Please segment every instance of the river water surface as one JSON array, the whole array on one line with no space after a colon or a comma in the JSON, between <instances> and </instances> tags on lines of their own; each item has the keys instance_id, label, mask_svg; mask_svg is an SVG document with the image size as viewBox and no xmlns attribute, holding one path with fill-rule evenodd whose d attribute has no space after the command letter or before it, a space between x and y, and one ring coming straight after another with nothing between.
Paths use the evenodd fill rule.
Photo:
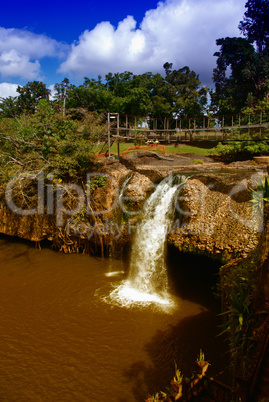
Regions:
<instances>
[{"instance_id":1,"label":"river water surface","mask_svg":"<svg viewBox=\"0 0 269 402\"><path fill-rule=\"evenodd\" d=\"M218 304L206 288L198 291L194 279L173 278L177 281L174 297L175 309L167 311L152 307L140 307L124 308L109 302L109 293L127 274L109 275L115 271L127 271L125 261L103 259L80 255L64 255L46 248L39 250L28 243L15 241L6 237L0 237L0 401L36 402L41 401L66 401L123 402L142 401L150 394L166 387L173 375L175 361L184 374L189 375L201 347L212 364L210 375L220 372L222 363L221 340L215 336L220 331L216 327L217 322ZM180 263L173 258L173 266ZM184 284L181 280L190 282ZM199 292L203 295L200 299Z\"/></svg>"}]
</instances>

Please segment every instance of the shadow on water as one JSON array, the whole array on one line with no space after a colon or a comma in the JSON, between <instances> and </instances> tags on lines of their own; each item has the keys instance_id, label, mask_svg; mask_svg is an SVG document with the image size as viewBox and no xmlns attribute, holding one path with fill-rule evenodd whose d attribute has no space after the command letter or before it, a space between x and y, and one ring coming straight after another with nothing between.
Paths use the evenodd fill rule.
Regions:
<instances>
[{"instance_id":1,"label":"shadow on water","mask_svg":"<svg viewBox=\"0 0 269 402\"><path fill-rule=\"evenodd\" d=\"M150 364L140 361L133 363L124 373L126 381L130 383L135 400L142 401L159 390L165 391L175 372L175 363L185 376L190 376L200 349L204 351L206 358L211 364L208 374L221 381L227 381L227 375L229 362L226 343L223 337L218 337L220 330L221 318L217 315L220 311L220 302L213 293L212 287L214 288L218 279L218 270L221 265L220 262L204 257L197 257L181 253L170 247L167 258L169 277L173 292L181 298L201 305L200 312L196 315L179 319L175 314L175 323L164 330L158 330L149 343L144 347L151 363Z\"/></svg>"},{"instance_id":2,"label":"shadow on water","mask_svg":"<svg viewBox=\"0 0 269 402\"><path fill-rule=\"evenodd\" d=\"M190 376L200 348L205 352L205 355L211 364L208 374L216 378L221 379L221 374L228 362L222 339L216 337L218 332L216 328L216 321L211 312L203 312L193 317L189 317L182 320L178 323L163 331L159 330L154 336L149 343L145 345L145 349L150 359L151 364L147 364L143 361L138 361L131 365L131 367L123 373L129 383L136 401L141 401L145 400L147 396L161 390L164 391L173 377L175 370L175 363L185 376Z\"/></svg>"},{"instance_id":3,"label":"shadow on water","mask_svg":"<svg viewBox=\"0 0 269 402\"><path fill-rule=\"evenodd\" d=\"M216 295L216 288L219 278L219 270L222 264L219 260L204 256L193 255L189 253L183 253L173 246L168 246L167 262L169 281L172 292L178 295L182 298L202 305L210 309L216 307L218 310L220 305L220 300Z\"/></svg>"}]
</instances>

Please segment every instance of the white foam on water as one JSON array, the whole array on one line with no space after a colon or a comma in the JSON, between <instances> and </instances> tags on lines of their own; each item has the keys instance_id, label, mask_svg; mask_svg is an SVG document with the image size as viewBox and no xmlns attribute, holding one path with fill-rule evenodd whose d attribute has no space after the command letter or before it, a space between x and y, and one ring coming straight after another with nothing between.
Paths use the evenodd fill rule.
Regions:
<instances>
[{"instance_id":1,"label":"white foam on water","mask_svg":"<svg viewBox=\"0 0 269 402\"><path fill-rule=\"evenodd\" d=\"M112 271L114 272L109 272L105 273L105 276L108 277L113 277L122 275L126 272L122 271Z\"/></svg>"},{"instance_id":2,"label":"white foam on water","mask_svg":"<svg viewBox=\"0 0 269 402\"><path fill-rule=\"evenodd\" d=\"M130 282L127 280L118 285L108 296L103 297L103 300L107 303L118 306L126 308L141 308L150 307L156 310L161 311L167 313L172 313L175 307L176 303L169 294L148 293L135 289Z\"/></svg>"}]
</instances>

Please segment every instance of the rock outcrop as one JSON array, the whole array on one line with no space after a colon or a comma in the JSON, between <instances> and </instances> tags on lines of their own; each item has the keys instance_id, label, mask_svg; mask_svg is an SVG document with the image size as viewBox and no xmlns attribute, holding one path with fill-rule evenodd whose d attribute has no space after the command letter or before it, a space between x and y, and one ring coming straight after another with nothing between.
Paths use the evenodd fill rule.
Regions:
<instances>
[{"instance_id":1,"label":"rock outcrop","mask_svg":"<svg viewBox=\"0 0 269 402\"><path fill-rule=\"evenodd\" d=\"M249 187L257 175L252 177L248 174L235 174L220 173L216 174L203 174L195 175L188 180L181 192L177 201L177 219L172 230L169 235L168 241L173 244L181 250L198 253L204 253L218 256L224 260L227 258L246 257L257 246L260 233L262 230L262 219L259 213L253 210L250 200L250 194L247 188Z\"/></svg>"},{"instance_id":2,"label":"rock outcrop","mask_svg":"<svg viewBox=\"0 0 269 402\"><path fill-rule=\"evenodd\" d=\"M246 257L257 245L259 236L262 229L262 221L251 208L249 187L254 185L263 171L255 170L251 164L234 167L233 170L223 170L223 166L204 157L200 164L192 156L168 160L159 160L153 156L145 155L143 157L121 162L109 159L97 167L97 171L90 174L90 178L96 174L107 177L105 183L92 189L88 198L87 183L79 185L84 192L81 208L77 209L68 198L72 196L63 183L54 183L54 193L66 194L58 205L54 194L54 214L48 214L48 204L44 206L44 211L30 215L21 215L11 211L2 196L0 207L0 233L20 237L38 242L44 239L49 239L61 249L67 252L84 250L87 244L97 243L103 246L113 244L113 236L117 244L125 244L130 240L132 231L137 221L141 219L143 203L158 182L169 173L183 174L187 172L189 177L176 202L175 220L168 237L168 241L183 251L211 254L223 258ZM68 213L68 208L74 211L73 215ZM62 219L60 226L58 213ZM45 197L48 191L45 184Z\"/></svg>"}]
</instances>

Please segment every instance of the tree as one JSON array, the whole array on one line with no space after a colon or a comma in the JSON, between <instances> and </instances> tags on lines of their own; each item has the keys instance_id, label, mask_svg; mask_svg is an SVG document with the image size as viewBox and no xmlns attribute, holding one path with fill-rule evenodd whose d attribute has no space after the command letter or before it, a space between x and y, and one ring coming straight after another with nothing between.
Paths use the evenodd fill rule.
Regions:
<instances>
[{"instance_id":1,"label":"tree","mask_svg":"<svg viewBox=\"0 0 269 402\"><path fill-rule=\"evenodd\" d=\"M65 115L66 107L66 100L68 97L68 91L72 89L73 86L70 83L69 79L67 78L65 78L60 84L56 83L54 86L55 93L54 96L53 96L56 101L58 105L58 106L62 107L63 113L63 115Z\"/></svg>"},{"instance_id":2,"label":"tree","mask_svg":"<svg viewBox=\"0 0 269 402\"><path fill-rule=\"evenodd\" d=\"M213 55L218 57L217 62L217 66L213 71L213 80L215 84L215 92L211 94L212 104L216 111L222 114L226 114L239 112L243 106L244 107L249 93L255 93L255 83L249 78L250 71L253 71L253 67L255 64L255 50L252 45L247 39L241 38L230 38L229 37L219 39L215 42L220 46L220 51Z\"/></svg>"},{"instance_id":3,"label":"tree","mask_svg":"<svg viewBox=\"0 0 269 402\"><path fill-rule=\"evenodd\" d=\"M167 73L166 79L167 83L172 87L173 96L172 107L173 113L180 117L199 117L203 116L204 107L208 99L206 98L208 90L206 87L202 87L198 75L187 66L186 66L178 70L174 70Z\"/></svg>"},{"instance_id":4,"label":"tree","mask_svg":"<svg viewBox=\"0 0 269 402\"><path fill-rule=\"evenodd\" d=\"M243 108L247 106L247 102L252 98L252 106L262 99L267 95L269 88L269 54L264 51L260 53L256 52L249 40L242 38L230 38L229 37L216 40L217 45L220 46L220 51L213 54L218 57L217 62L217 66L213 72L213 78L215 85L215 92L211 94L213 108L221 114L237 113Z\"/></svg>"},{"instance_id":5,"label":"tree","mask_svg":"<svg viewBox=\"0 0 269 402\"><path fill-rule=\"evenodd\" d=\"M63 101L66 97L67 99L67 91L71 89L72 89L72 84L70 84L70 82L68 78L66 78L60 83L56 83L54 86L55 93L53 97L58 101Z\"/></svg>"},{"instance_id":6,"label":"tree","mask_svg":"<svg viewBox=\"0 0 269 402\"><path fill-rule=\"evenodd\" d=\"M245 6L247 10L244 15L243 20L239 23L239 28L244 35L252 42L256 42L258 52L262 52L269 44L269 0L248 0Z\"/></svg>"},{"instance_id":7,"label":"tree","mask_svg":"<svg viewBox=\"0 0 269 402\"><path fill-rule=\"evenodd\" d=\"M39 100L44 99L49 99L50 92L51 91L46 88L46 85L41 82L35 81L31 82L29 82L24 86L19 86L17 87L17 91L20 95L18 97L18 105L19 109L23 112L30 113L34 113L38 104Z\"/></svg>"},{"instance_id":8,"label":"tree","mask_svg":"<svg viewBox=\"0 0 269 402\"><path fill-rule=\"evenodd\" d=\"M18 103L18 98L16 97L10 97L12 96L5 98L0 98L0 117L11 118L15 117L17 116L19 112Z\"/></svg>"},{"instance_id":9,"label":"tree","mask_svg":"<svg viewBox=\"0 0 269 402\"><path fill-rule=\"evenodd\" d=\"M172 71L173 63L166 62L163 66L164 69L166 73L166 78Z\"/></svg>"}]
</instances>

